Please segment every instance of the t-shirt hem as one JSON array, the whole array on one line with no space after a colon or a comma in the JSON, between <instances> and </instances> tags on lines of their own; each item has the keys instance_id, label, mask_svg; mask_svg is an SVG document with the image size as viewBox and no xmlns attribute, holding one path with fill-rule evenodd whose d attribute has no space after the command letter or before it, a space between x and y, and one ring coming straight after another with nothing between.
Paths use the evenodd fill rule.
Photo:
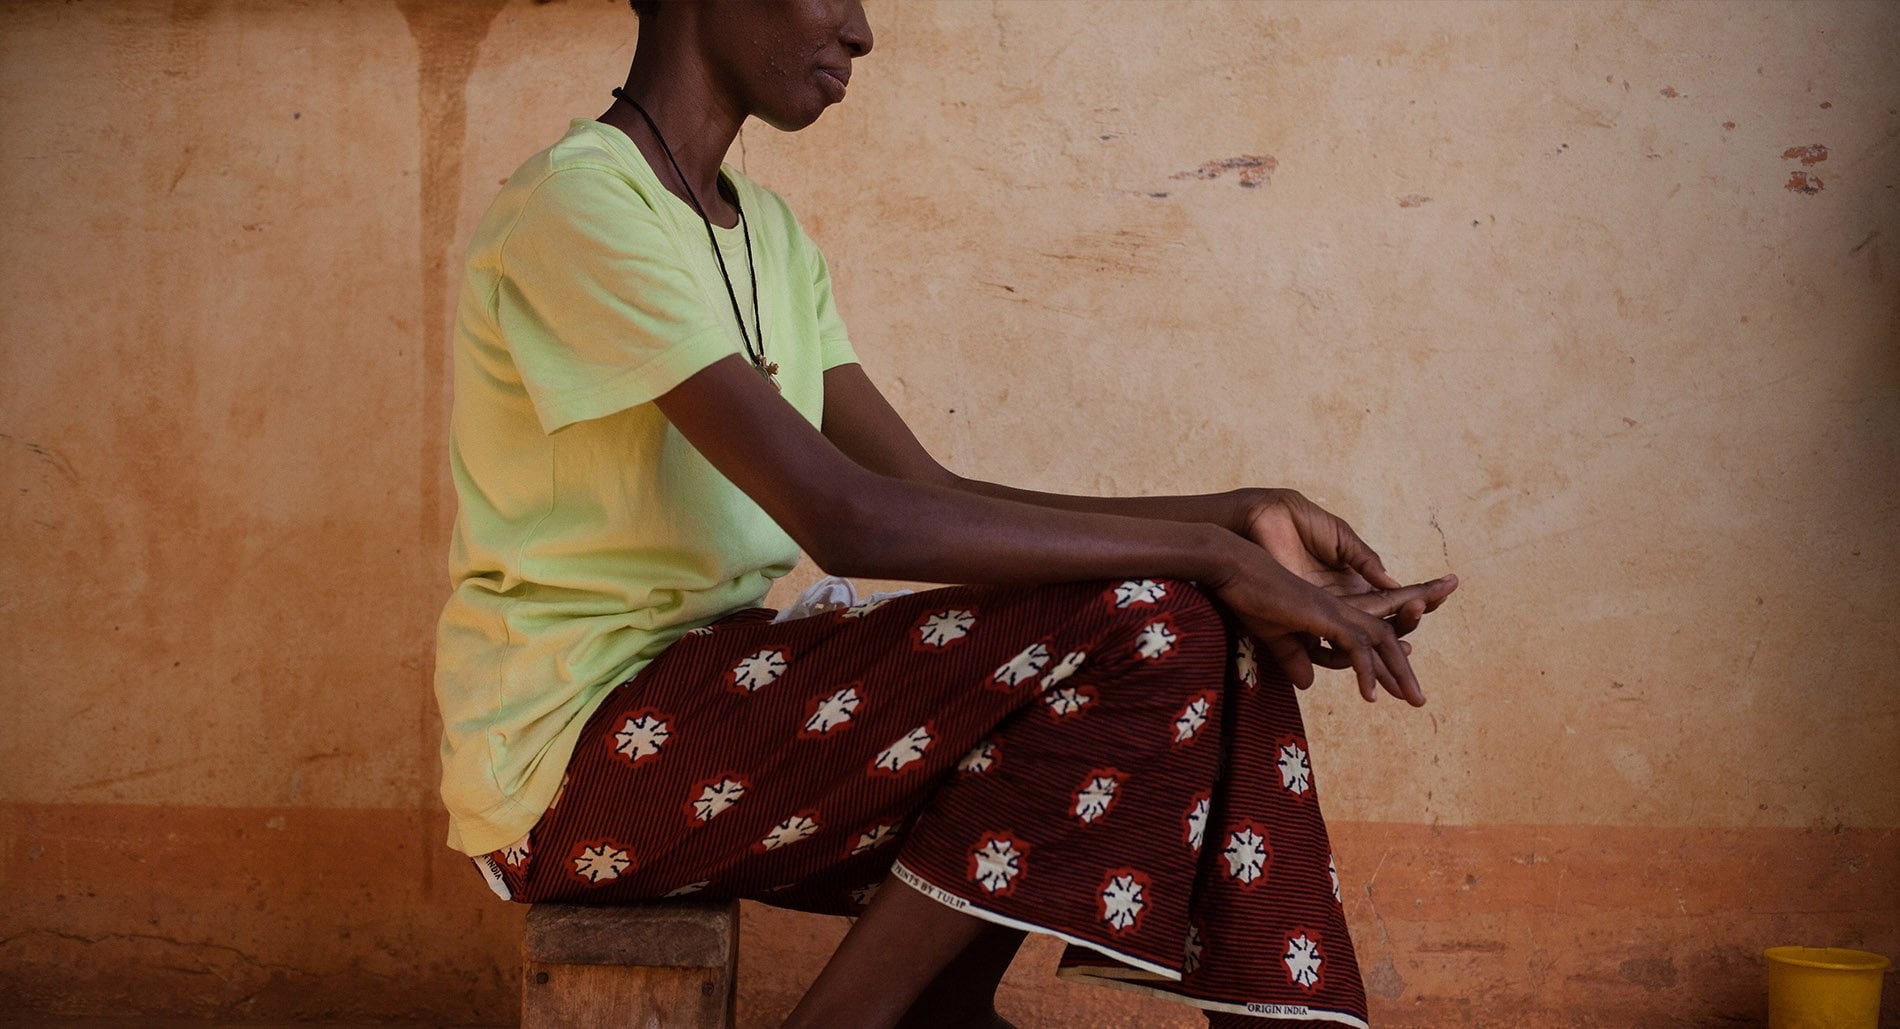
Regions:
<instances>
[{"instance_id":1,"label":"t-shirt hem","mask_svg":"<svg viewBox=\"0 0 1900 1029\"><path fill-rule=\"evenodd\" d=\"M820 354L821 371L827 371L836 367L860 363L859 359L847 337L825 337L820 340L819 350Z\"/></svg>"}]
</instances>

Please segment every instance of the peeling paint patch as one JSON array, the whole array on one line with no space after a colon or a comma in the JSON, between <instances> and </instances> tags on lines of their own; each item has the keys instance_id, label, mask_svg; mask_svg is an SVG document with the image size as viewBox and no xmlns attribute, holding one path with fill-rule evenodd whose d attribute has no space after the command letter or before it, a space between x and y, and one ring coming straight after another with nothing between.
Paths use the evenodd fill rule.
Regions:
<instances>
[{"instance_id":1,"label":"peeling paint patch","mask_svg":"<svg viewBox=\"0 0 1900 1029\"><path fill-rule=\"evenodd\" d=\"M1783 159L1794 160L1799 160L1803 166L1812 166L1828 159L1829 149L1824 145L1817 143L1804 146L1790 147L1782 152Z\"/></svg>"},{"instance_id":2,"label":"peeling paint patch","mask_svg":"<svg viewBox=\"0 0 1900 1029\"><path fill-rule=\"evenodd\" d=\"M1415 208L1431 201L1431 197L1421 195L1416 193L1412 193L1397 198L1398 206L1402 208Z\"/></svg>"},{"instance_id":3,"label":"peeling paint patch","mask_svg":"<svg viewBox=\"0 0 1900 1029\"><path fill-rule=\"evenodd\" d=\"M1406 981L1397 970L1393 957L1388 953L1381 962L1371 969L1364 982L1365 986L1375 994L1389 1001L1398 1001L1405 991Z\"/></svg>"},{"instance_id":4,"label":"peeling paint patch","mask_svg":"<svg viewBox=\"0 0 1900 1029\"><path fill-rule=\"evenodd\" d=\"M1724 130L1733 131L1736 127L1736 123L1733 121L1726 121L1721 124Z\"/></svg>"},{"instance_id":5,"label":"peeling paint patch","mask_svg":"<svg viewBox=\"0 0 1900 1029\"><path fill-rule=\"evenodd\" d=\"M1242 154L1234 157L1212 160L1196 168L1176 173L1170 177L1177 180L1187 179L1210 180L1219 178L1226 171L1239 171L1238 181L1242 187L1251 188L1266 184L1277 167L1277 159L1269 155Z\"/></svg>"},{"instance_id":6,"label":"peeling paint patch","mask_svg":"<svg viewBox=\"0 0 1900 1029\"><path fill-rule=\"evenodd\" d=\"M1672 86L1665 86L1659 91L1661 96L1673 99L1678 98L1682 95Z\"/></svg>"},{"instance_id":7,"label":"peeling paint patch","mask_svg":"<svg viewBox=\"0 0 1900 1029\"><path fill-rule=\"evenodd\" d=\"M1796 192L1808 195L1819 194L1824 188L1824 182L1818 177L1809 172L1801 170L1791 172L1789 180L1784 184L1784 188L1791 192Z\"/></svg>"}]
</instances>

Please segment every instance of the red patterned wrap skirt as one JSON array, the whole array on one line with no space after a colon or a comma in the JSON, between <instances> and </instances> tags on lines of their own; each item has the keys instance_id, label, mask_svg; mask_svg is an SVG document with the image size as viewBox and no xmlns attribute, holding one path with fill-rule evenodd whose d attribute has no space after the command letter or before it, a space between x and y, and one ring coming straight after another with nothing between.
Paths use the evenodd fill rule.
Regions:
<instances>
[{"instance_id":1,"label":"red patterned wrap skirt","mask_svg":"<svg viewBox=\"0 0 1900 1029\"><path fill-rule=\"evenodd\" d=\"M584 727L556 801L523 841L478 860L516 901L615 904L662 897L743 898L809 912L854 915L891 879L969 915L1067 940L1058 973L1202 1007L1214 1026L1324 1021L1364 1027L1366 1005L1293 686L1220 607L1194 584L1165 579L1030 587L950 587L776 623L769 609L743 610L685 636L606 698Z\"/></svg>"}]
</instances>

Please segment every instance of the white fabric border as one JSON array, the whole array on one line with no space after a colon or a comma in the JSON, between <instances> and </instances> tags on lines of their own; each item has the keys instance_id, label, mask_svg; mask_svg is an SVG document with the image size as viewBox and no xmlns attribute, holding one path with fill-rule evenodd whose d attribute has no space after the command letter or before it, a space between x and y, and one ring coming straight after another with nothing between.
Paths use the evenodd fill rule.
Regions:
<instances>
[{"instance_id":1,"label":"white fabric border","mask_svg":"<svg viewBox=\"0 0 1900 1029\"><path fill-rule=\"evenodd\" d=\"M1047 927L1014 919L976 906L962 897L929 882L897 861L892 864L890 873L900 881L926 896L957 911L1012 928L1054 936L1067 942L1088 948L1152 974L1166 981L1179 981L1181 976L1179 972L1145 960L1113 950L1095 942L1073 936Z\"/></svg>"}]
</instances>

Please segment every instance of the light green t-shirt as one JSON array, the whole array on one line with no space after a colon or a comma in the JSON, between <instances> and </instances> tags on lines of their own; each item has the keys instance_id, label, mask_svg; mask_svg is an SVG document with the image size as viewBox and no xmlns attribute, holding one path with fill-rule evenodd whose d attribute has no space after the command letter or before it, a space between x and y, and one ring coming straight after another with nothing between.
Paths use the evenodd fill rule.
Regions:
<instances>
[{"instance_id":1,"label":"light green t-shirt","mask_svg":"<svg viewBox=\"0 0 1900 1029\"><path fill-rule=\"evenodd\" d=\"M741 336L702 222L690 206L664 189L635 145L614 127L578 119L564 138L517 169L481 220L470 245L454 335L454 395L449 459L460 506L449 558L454 589L439 622L435 688L444 724L442 794L450 815L449 846L472 855L504 847L524 835L554 799L581 726L606 694L687 631L762 600L772 580L793 569L798 547L769 516L707 462L666 420L652 401L719 358L742 352ZM822 424L823 370L856 361L834 306L826 264L780 197L727 167L750 226L767 360L776 361L785 398L814 425ZM743 234L716 228L749 327L753 319Z\"/></svg>"}]
</instances>

